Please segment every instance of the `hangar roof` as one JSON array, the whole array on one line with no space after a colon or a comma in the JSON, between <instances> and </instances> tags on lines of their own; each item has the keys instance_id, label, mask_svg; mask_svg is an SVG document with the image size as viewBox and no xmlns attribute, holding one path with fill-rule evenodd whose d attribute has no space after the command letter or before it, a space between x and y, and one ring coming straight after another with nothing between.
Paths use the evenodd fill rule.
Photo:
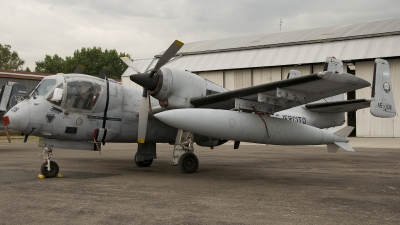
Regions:
<instances>
[{"instance_id":1,"label":"hangar roof","mask_svg":"<svg viewBox=\"0 0 400 225\"><path fill-rule=\"evenodd\" d=\"M185 44L178 54L201 54L215 52L239 50L259 48L275 47L293 45L328 42L333 41L339 41L375 37L400 34L400 19L396 19L388 20L364 23L344 25L340 26L302 30L286 32L266 34L241 37L220 39L200 41Z\"/></svg>"},{"instance_id":2,"label":"hangar roof","mask_svg":"<svg viewBox=\"0 0 400 225\"><path fill-rule=\"evenodd\" d=\"M325 62L326 57L333 56L342 60L349 60L372 59L380 57L396 57L400 56L400 18L389 20L339 26L269 34L232 38L201 41L185 44L183 48L177 53L177 57L169 62L166 66L173 68L183 69L191 71L205 71L248 68L293 65ZM142 71L153 68L158 59L162 53L152 59L134 60L135 65ZM123 76L136 73L128 67Z\"/></svg>"},{"instance_id":3,"label":"hangar roof","mask_svg":"<svg viewBox=\"0 0 400 225\"><path fill-rule=\"evenodd\" d=\"M0 77L3 78L17 79L36 80L41 80L46 76L51 75L48 73L42 73L32 72L18 71L4 70L0 70Z\"/></svg>"}]
</instances>

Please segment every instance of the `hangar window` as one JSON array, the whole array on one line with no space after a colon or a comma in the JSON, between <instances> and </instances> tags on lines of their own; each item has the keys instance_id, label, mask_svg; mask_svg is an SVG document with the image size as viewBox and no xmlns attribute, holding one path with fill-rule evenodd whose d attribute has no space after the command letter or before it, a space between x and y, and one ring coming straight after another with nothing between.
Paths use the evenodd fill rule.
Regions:
<instances>
[{"instance_id":1,"label":"hangar window","mask_svg":"<svg viewBox=\"0 0 400 225\"><path fill-rule=\"evenodd\" d=\"M97 84L91 82L85 81L71 81L67 83L66 101L65 104L66 107L71 107L77 109L88 110L92 110L96 103L99 97L99 95L101 91L101 86Z\"/></svg>"}]
</instances>

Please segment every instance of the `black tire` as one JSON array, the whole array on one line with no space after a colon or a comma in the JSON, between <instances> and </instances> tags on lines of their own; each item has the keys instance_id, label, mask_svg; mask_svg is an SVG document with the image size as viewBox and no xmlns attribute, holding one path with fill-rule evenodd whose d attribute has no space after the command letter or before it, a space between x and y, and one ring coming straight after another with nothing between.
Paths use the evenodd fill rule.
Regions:
<instances>
[{"instance_id":1,"label":"black tire","mask_svg":"<svg viewBox=\"0 0 400 225\"><path fill-rule=\"evenodd\" d=\"M143 161L139 162L136 160L137 159L136 155L137 157L137 152L135 155L135 163L138 167L148 167L152 164L153 160L153 159Z\"/></svg>"},{"instance_id":2,"label":"black tire","mask_svg":"<svg viewBox=\"0 0 400 225\"><path fill-rule=\"evenodd\" d=\"M53 161L50 161L50 171L47 170L47 162L43 163L41 167L41 174L45 176L47 178L52 178L56 177L59 171L59 168L57 163Z\"/></svg>"},{"instance_id":3,"label":"black tire","mask_svg":"<svg viewBox=\"0 0 400 225\"><path fill-rule=\"evenodd\" d=\"M198 159L196 155L192 153L184 153L179 159L178 166L182 173L193 173L197 171L199 164L199 163Z\"/></svg>"}]
</instances>

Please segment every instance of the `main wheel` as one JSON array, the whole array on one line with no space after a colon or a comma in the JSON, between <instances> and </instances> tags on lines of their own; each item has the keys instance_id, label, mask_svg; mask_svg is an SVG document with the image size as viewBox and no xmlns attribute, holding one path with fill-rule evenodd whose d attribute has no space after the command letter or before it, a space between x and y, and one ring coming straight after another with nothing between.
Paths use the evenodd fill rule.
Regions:
<instances>
[{"instance_id":1,"label":"main wheel","mask_svg":"<svg viewBox=\"0 0 400 225\"><path fill-rule=\"evenodd\" d=\"M135 155L135 164L139 167L148 167L152 164L153 160L153 159L143 161L139 162L137 160L137 152Z\"/></svg>"},{"instance_id":2,"label":"main wheel","mask_svg":"<svg viewBox=\"0 0 400 225\"><path fill-rule=\"evenodd\" d=\"M43 163L41 166L41 174L45 176L47 178L52 178L56 177L59 171L59 168L57 163L53 161L50 161L50 171L48 171L47 164L47 162Z\"/></svg>"},{"instance_id":3,"label":"main wheel","mask_svg":"<svg viewBox=\"0 0 400 225\"><path fill-rule=\"evenodd\" d=\"M191 153L187 152L189 153L184 153L179 159L178 166L182 173L193 173L197 171L199 164L199 162L197 157L195 154Z\"/></svg>"}]
</instances>

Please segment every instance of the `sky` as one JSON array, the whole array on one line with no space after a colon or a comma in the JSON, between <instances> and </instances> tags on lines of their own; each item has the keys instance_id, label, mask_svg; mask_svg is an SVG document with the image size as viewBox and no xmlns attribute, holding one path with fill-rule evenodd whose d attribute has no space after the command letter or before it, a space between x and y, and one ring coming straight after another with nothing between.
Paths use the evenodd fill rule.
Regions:
<instances>
[{"instance_id":1,"label":"sky","mask_svg":"<svg viewBox=\"0 0 400 225\"><path fill-rule=\"evenodd\" d=\"M41 61L48 55L71 56L75 50L85 47L99 47L103 49L112 49L130 54L132 59L150 58L166 49L176 39L186 43L198 41L281 32L279 23L282 19L282 32L334 26L400 18L400 0L337 0L333 1L315 0L288 1L284 0L275 1L265 0L118 0L70 0L66 1L58 0L0 0L0 45L11 44L11 50L18 52L20 58L26 61L24 66L34 70L36 61Z\"/></svg>"}]
</instances>

